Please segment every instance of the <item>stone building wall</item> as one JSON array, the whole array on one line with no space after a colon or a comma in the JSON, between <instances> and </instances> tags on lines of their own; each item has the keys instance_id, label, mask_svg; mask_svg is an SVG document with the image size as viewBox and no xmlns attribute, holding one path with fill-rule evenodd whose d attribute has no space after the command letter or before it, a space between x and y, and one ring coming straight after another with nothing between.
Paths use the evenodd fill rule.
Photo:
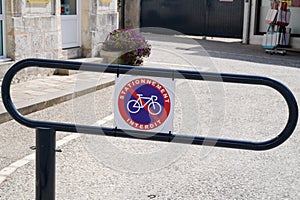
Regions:
<instances>
[{"instance_id":1,"label":"stone building wall","mask_svg":"<svg viewBox=\"0 0 300 200\"><path fill-rule=\"evenodd\" d=\"M0 81L7 70L13 62L23 59L28 58L65 59L62 47L62 37L60 9L61 9L60 0L51 0L47 5L30 5L27 0L5 0L6 49L6 56L14 61L12 62L0 64ZM118 23L117 0L81 0L80 8L81 18L81 48L82 56L89 57L99 56L99 50L108 33L114 29L118 28ZM53 74L53 69L30 67L19 72L13 82L18 82L51 75Z\"/></svg>"},{"instance_id":2,"label":"stone building wall","mask_svg":"<svg viewBox=\"0 0 300 200\"><path fill-rule=\"evenodd\" d=\"M28 3L28 0L5 0L6 16L6 44L7 56L17 61L22 59L31 57L53 59L63 59L61 24L60 9L60 0L51 0L47 5L33 5ZM117 0L81 0L80 8L81 18L81 51L83 57L92 57L99 56L99 50L108 33L118 27L118 23Z\"/></svg>"},{"instance_id":3,"label":"stone building wall","mask_svg":"<svg viewBox=\"0 0 300 200\"><path fill-rule=\"evenodd\" d=\"M102 0L104 1L98 0L90 0L88 5L87 1L82 8L82 40L83 56L88 57L92 57L99 56L99 51L101 48L103 42L107 36L109 32L113 30L118 28L118 19L117 4L117 0Z\"/></svg>"},{"instance_id":4,"label":"stone building wall","mask_svg":"<svg viewBox=\"0 0 300 200\"><path fill-rule=\"evenodd\" d=\"M28 4L27 0L6 0L6 10L7 56L15 60L19 60L30 57L54 59L58 59L62 57L61 32L60 15L57 15L56 10L56 6L50 3L46 5L32 5Z\"/></svg>"}]
</instances>

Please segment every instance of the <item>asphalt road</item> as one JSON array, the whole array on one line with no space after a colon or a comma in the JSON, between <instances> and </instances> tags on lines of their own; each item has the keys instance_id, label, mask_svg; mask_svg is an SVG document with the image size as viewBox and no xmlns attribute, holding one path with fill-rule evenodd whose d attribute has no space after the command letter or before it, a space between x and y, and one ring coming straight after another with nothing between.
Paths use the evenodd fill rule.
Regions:
<instances>
[{"instance_id":1,"label":"asphalt road","mask_svg":"<svg viewBox=\"0 0 300 200\"><path fill-rule=\"evenodd\" d=\"M57 153L57 170L56 195L57 199L300 199L300 169L299 152L300 132L298 127L292 136L283 145L271 150L260 152L199 146L183 145L117 138L112 138L82 135L72 138L60 146L62 153ZM276 136L283 128L287 119L287 108L282 98L271 89L263 87L178 80L176 84L176 99L174 119L174 132L184 134L201 135L252 140L263 140ZM212 57L200 56L184 47L190 47L195 44L180 44L186 50L178 49L179 43L158 43L151 41L157 51L153 51L155 60L150 58L145 65L153 66L178 68L179 64L189 69L198 69L206 71L219 71L229 73L253 74L271 77L282 82L290 88L299 101L300 97L300 69L281 66ZM110 87L99 91L29 115L29 118L85 124L100 124L104 126L113 126L113 102L114 88ZM12 121L0 125L2 143L0 155L0 169L34 152L28 148L34 145L34 130L22 127ZM34 162L30 161L13 172L0 186L0 199L34 199L35 179ZM67 133L58 133L58 140L71 135Z\"/></svg>"}]
</instances>

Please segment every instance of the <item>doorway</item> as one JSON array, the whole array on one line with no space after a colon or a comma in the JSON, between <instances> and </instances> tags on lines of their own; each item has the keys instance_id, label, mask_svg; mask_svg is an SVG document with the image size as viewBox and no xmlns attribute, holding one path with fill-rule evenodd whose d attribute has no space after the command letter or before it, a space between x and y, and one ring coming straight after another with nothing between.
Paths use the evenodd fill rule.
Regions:
<instances>
[{"instance_id":1,"label":"doorway","mask_svg":"<svg viewBox=\"0 0 300 200\"><path fill-rule=\"evenodd\" d=\"M80 42L80 11L79 13L80 0L61 0L61 19L62 39L62 49L78 47L81 45Z\"/></svg>"}]
</instances>

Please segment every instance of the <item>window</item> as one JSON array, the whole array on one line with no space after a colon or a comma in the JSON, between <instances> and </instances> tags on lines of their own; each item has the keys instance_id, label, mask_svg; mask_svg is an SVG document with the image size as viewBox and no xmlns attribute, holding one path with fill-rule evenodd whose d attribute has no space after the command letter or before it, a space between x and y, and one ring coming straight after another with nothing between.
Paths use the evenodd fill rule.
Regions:
<instances>
[{"instance_id":1,"label":"window","mask_svg":"<svg viewBox=\"0 0 300 200\"><path fill-rule=\"evenodd\" d=\"M61 15L76 15L77 13L76 14L77 10L77 5L75 4L77 4L76 0L61 0Z\"/></svg>"}]
</instances>

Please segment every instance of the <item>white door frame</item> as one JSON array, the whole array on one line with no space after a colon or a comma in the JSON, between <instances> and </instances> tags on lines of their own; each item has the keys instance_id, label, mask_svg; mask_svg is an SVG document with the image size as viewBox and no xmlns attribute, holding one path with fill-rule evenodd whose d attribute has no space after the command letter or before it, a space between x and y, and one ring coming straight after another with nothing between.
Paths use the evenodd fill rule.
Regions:
<instances>
[{"instance_id":1,"label":"white door frame","mask_svg":"<svg viewBox=\"0 0 300 200\"><path fill-rule=\"evenodd\" d=\"M62 47L63 49L77 47L81 46L81 0L76 0L76 6L77 12L76 10L76 15L61 15L62 26L63 26L64 21L65 22L77 20L76 35L76 41L68 42L69 43L64 43L64 40L63 35L67 33L62 31L66 31L68 30L64 30L63 27L61 27L62 33Z\"/></svg>"},{"instance_id":2,"label":"white door frame","mask_svg":"<svg viewBox=\"0 0 300 200\"><path fill-rule=\"evenodd\" d=\"M2 0L2 14L0 14L0 21L2 21L2 49L3 55L0 55L0 59L6 58L6 24L5 9L5 0Z\"/></svg>"}]
</instances>

